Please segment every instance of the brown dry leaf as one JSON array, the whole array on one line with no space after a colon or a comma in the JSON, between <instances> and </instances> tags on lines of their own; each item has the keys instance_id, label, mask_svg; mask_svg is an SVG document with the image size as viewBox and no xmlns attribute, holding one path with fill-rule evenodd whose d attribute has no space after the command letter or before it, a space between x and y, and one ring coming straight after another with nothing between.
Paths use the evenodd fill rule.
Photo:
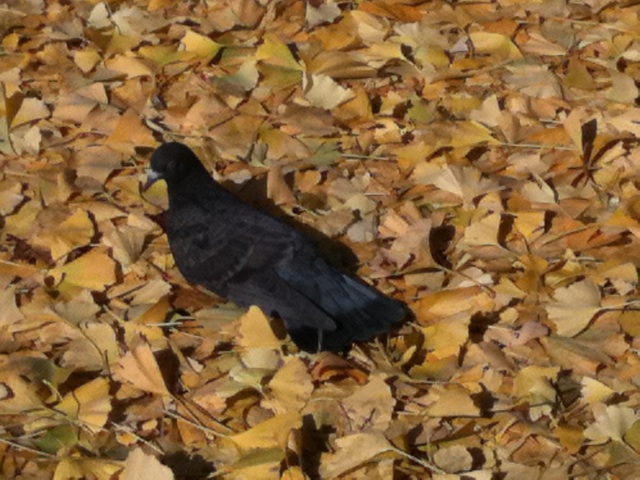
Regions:
<instances>
[{"instance_id":1,"label":"brown dry leaf","mask_svg":"<svg viewBox=\"0 0 640 480\"><path fill-rule=\"evenodd\" d=\"M62 120L66 120L75 122L79 124L82 123L93 109L100 105L106 105L109 103L107 94L104 86L100 81L75 90L67 95L63 95L55 105L53 116Z\"/></svg>"},{"instance_id":2,"label":"brown dry leaf","mask_svg":"<svg viewBox=\"0 0 640 480\"><path fill-rule=\"evenodd\" d=\"M549 304L546 308L549 315L549 319L553 321L556 326L556 333L561 336L573 337L585 329L589 324L594 316L602 309L601 302L601 296L598 287L589 280L582 280L571 285L565 288L559 288L555 290L554 297L556 301Z\"/></svg>"},{"instance_id":3,"label":"brown dry leaf","mask_svg":"<svg viewBox=\"0 0 640 480\"><path fill-rule=\"evenodd\" d=\"M319 24L333 21L342 13L338 5L333 3L324 3L314 4L311 2L306 3L305 16L305 21L308 27L313 27Z\"/></svg>"},{"instance_id":4,"label":"brown dry leaf","mask_svg":"<svg viewBox=\"0 0 640 480\"><path fill-rule=\"evenodd\" d=\"M519 212L514 220L514 227L528 242L532 242L537 238L544 233L545 212L533 211L528 212Z\"/></svg>"},{"instance_id":5,"label":"brown dry leaf","mask_svg":"<svg viewBox=\"0 0 640 480\"><path fill-rule=\"evenodd\" d=\"M489 127L494 127L498 126L502 117L502 113L499 106L497 97L495 95L491 95L483 100L481 106L471 112L469 116L471 120L473 120Z\"/></svg>"},{"instance_id":6,"label":"brown dry leaf","mask_svg":"<svg viewBox=\"0 0 640 480\"><path fill-rule=\"evenodd\" d=\"M15 181L8 179L0 182L0 213L3 215L7 215L13 212L18 205L23 201L24 197L22 194L22 185Z\"/></svg>"},{"instance_id":7,"label":"brown dry leaf","mask_svg":"<svg viewBox=\"0 0 640 480\"><path fill-rule=\"evenodd\" d=\"M471 397L472 392L460 385L454 384L448 385L434 385L427 395L421 398L420 402L425 405L425 412L432 417L439 417L443 416L448 417L463 416L476 417L480 415L480 409L474 403Z\"/></svg>"},{"instance_id":8,"label":"brown dry leaf","mask_svg":"<svg viewBox=\"0 0 640 480\"><path fill-rule=\"evenodd\" d=\"M143 478L151 478L161 480L173 480L175 477L171 469L164 465L154 456L146 453L140 448L134 448L129 454L124 464L124 468L121 474L123 480L137 480Z\"/></svg>"},{"instance_id":9,"label":"brown dry leaf","mask_svg":"<svg viewBox=\"0 0 640 480\"><path fill-rule=\"evenodd\" d=\"M93 179L103 184L111 174L112 175L116 169L120 168L123 160L122 155L105 146L97 146L90 145L74 153L73 161L79 176Z\"/></svg>"},{"instance_id":10,"label":"brown dry leaf","mask_svg":"<svg viewBox=\"0 0 640 480\"><path fill-rule=\"evenodd\" d=\"M86 73L90 72L101 60L101 56L95 49L91 48L86 48L83 50L74 52L74 61L83 72Z\"/></svg>"},{"instance_id":11,"label":"brown dry leaf","mask_svg":"<svg viewBox=\"0 0 640 480\"><path fill-rule=\"evenodd\" d=\"M57 303L54 307L55 312L68 321L77 326L82 326L87 322L94 318L100 311L100 307L98 306L90 292L86 290L82 290L78 295L70 299L69 301Z\"/></svg>"},{"instance_id":12,"label":"brown dry leaf","mask_svg":"<svg viewBox=\"0 0 640 480\"><path fill-rule=\"evenodd\" d=\"M545 99L552 98L560 98L562 95L562 89L557 77L551 72L546 64L537 64L533 62L525 63L520 63L511 65L507 68L512 74L504 79L510 87L521 92L521 93L532 97Z\"/></svg>"},{"instance_id":13,"label":"brown dry leaf","mask_svg":"<svg viewBox=\"0 0 640 480\"><path fill-rule=\"evenodd\" d=\"M404 204L399 213L393 211L389 212L382 221L379 227L380 235L386 238L395 238L390 248L384 250L385 257L394 263L400 268L405 268L410 264L415 268L425 268L432 267L436 264L431 255L429 240L432 224L431 219L423 218L420 213L413 204Z\"/></svg>"},{"instance_id":14,"label":"brown dry leaf","mask_svg":"<svg viewBox=\"0 0 640 480\"><path fill-rule=\"evenodd\" d=\"M434 453L433 458L435 464L446 472L455 473L470 471L473 464L473 459L468 449L460 445L455 445L450 447L446 447L438 450Z\"/></svg>"},{"instance_id":15,"label":"brown dry leaf","mask_svg":"<svg viewBox=\"0 0 640 480\"><path fill-rule=\"evenodd\" d=\"M609 365L611 360L607 353L601 349L601 346L593 346L576 338L553 336L541 337L539 340L547 351L548 355L556 365L572 370L576 373L596 377L598 371L604 365Z\"/></svg>"},{"instance_id":16,"label":"brown dry leaf","mask_svg":"<svg viewBox=\"0 0 640 480\"><path fill-rule=\"evenodd\" d=\"M0 415L15 415L27 412L36 412L44 408L44 406L35 386L26 381L23 377L16 372L4 371L4 368L0 373Z\"/></svg>"},{"instance_id":17,"label":"brown dry leaf","mask_svg":"<svg viewBox=\"0 0 640 480\"><path fill-rule=\"evenodd\" d=\"M523 196L532 202L537 203L557 204L557 194L550 185L546 182L538 175L533 174L533 181L526 182L521 191Z\"/></svg>"},{"instance_id":18,"label":"brown dry leaf","mask_svg":"<svg viewBox=\"0 0 640 480\"><path fill-rule=\"evenodd\" d=\"M640 136L640 112L636 109L632 109L608 119L607 124L615 128L619 133L627 132L636 137Z\"/></svg>"},{"instance_id":19,"label":"brown dry leaf","mask_svg":"<svg viewBox=\"0 0 640 480\"><path fill-rule=\"evenodd\" d=\"M29 236L33 229L38 215L42 210L42 206L37 202L33 200L29 200L21 206L17 212L5 218L5 229L20 238L24 238Z\"/></svg>"},{"instance_id":20,"label":"brown dry leaf","mask_svg":"<svg viewBox=\"0 0 640 480\"><path fill-rule=\"evenodd\" d=\"M89 323L81 326L82 333L85 337L72 340L69 344L60 361L61 365L66 368L91 371L99 370L112 363L119 355L120 351L113 326L103 323Z\"/></svg>"},{"instance_id":21,"label":"brown dry leaf","mask_svg":"<svg viewBox=\"0 0 640 480\"><path fill-rule=\"evenodd\" d=\"M291 189L287 184L280 168L273 168L269 170L267 177L267 194L268 198L272 199L276 205L291 204L295 202L295 197Z\"/></svg>"},{"instance_id":22,"label":"brown dry leaf","mask_svg":"<svg viewBox=\"0 0 640 480\"><path fill-rule=\"evenodd\" d=\"M346 376L352 378L359 384L364 384L368 377L367 373L351 364L346 360L335 354L330 352L320 352L318 355L311 371L314 380L320 382L330 381L332 379L344 377Z\"/></svg>"},{"instance_id":23,"label":"brown dry leaf","mask_svg":"<svg viewBox=\"0 0 640 480\"><path fill-rule=\"evenodd\" d=\"M22 321L25 317L16 304L16 287L14 284L0 290L0 310L2 313L0 316L0 326L5 330L12 324Z\"/></svg>"},{"instance_id":24,"label":"brown dry leaf","mask_svg":"<svg viewBox=\"0 0 640 480\"><path fill-rule=\"evenodd\" d=\"M582 446L584 441L584 437L582 428L575 427L564 425L554 428L554 434L558 439L562 446L573 453L577 452Z\"/></svg>"},{"instance_id":25,"label":"brown dry leaf","mask_svg":"<svg viewBox=\"0 0 640 480\"><path fill-rule=\"evenodd\" d=\"M406 23L418 21L421 17L421 13L419 8L411 6L411 2L407 2L406 4L394 1L386 2L365 1L360 5L360 9L364 12L370 13L377 16L393 18Z\"/></svg>"},{"instance_id":26,"label":"brown dry leaf","mask_svg":"<svg viewBox=\"0 0 640 480\"><path fill-rule=\"evenodd\" d=\"M320 473L323 478L336 478L344 473L362 466L370 462L376 462L375 457L380 454L395 450L382 433L358 433L336 439L335 444L334 453L327 454L323 454L320 466Z\"/></svg>"},{"instance_id":27,"label":"brown dry leaf","mask_svg":"<svg viewBox=\"0 0 640 480\"><path fill-rule=\"evenodd\" d=\"M126 382L138 389L147 392L164 396L170 395L165 384L162 374L149 344L141 340L136 347L134 347L121 358L113 369L113 375L117 380Z\"/></svg>"},{"instance_id":28,"label":"brown dry leaf","mask_svg":"<svg viewBox=\"0 0 640 480\"><path fill-rule=\"evenodd\" d=\"M386 377L383 375L372 375L367 384L342 401L343 408L350 420L353 430L358 431L372 429L378 431L384 431L389 427L396 402L392 395L391 389L385 381Z\"/></svg>"},{"instance_id":29,"label":"brown dry leaf","mask_svg":"<svg viewBox=\"0 0 640 480\"><path fill-rule=\"evenodd\" d=\"M637 99L640 92L634 80L631 76L612 70L610 71L612 84L607 93L607 98L612 101L627 104L634 104L635 99Z\"/></svg>"}]
</instances>

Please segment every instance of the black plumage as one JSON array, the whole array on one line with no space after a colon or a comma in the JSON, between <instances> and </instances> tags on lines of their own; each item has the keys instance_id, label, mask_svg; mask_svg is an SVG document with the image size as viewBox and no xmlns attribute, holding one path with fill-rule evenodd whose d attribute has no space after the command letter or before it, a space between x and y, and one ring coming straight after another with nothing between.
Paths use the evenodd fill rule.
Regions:
<instances>
[{"instance_id":1,"label":"black plumage","mask_svg":"<svg viewBox=\"0 0 640 480\"><path fill-rule=\"evenodd\" d=\"M365 341L375 335L387 332L393 324L403 319L406 313L404 305L383 295L330 265L311 240L297 230L266 213L250 206L218 184L188 147L173 141L161 146L152 155L147 185L164 178L168 186L169 208L167 214L166 231L177 266L187 280L203 286L218 295L232 300L241 306L258 305L267 315L275 315L282 319L290 335L299 347L308 351L326 350L343 351L354 341Z\"/></svg>"}]
</instances>

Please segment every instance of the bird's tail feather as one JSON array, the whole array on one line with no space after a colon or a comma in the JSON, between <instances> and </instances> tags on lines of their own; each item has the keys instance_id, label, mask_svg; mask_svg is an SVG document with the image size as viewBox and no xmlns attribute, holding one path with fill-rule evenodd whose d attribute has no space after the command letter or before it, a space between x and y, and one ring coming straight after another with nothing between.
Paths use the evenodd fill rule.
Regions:
<instances>
[{"instance_id":1,"label":"bird's tail feather","mask_svg":"<svg viewBox=\"0 0 640 480\"><path fill-rule=\"evenodd\" d=\"M329 332L324 332L322 345L324 349L333 350L342 350L353 341L365 341L376 335L387 332L392 325L403 319L406 315L406 310L401 302L386 297L370 287L347 275L341 274L341 281L339 285L342 291L340 295L333 295L330 301L325 299L323 306L329 314L335 318L338 326L337 330Z\"/></svg>"}]
</instances>

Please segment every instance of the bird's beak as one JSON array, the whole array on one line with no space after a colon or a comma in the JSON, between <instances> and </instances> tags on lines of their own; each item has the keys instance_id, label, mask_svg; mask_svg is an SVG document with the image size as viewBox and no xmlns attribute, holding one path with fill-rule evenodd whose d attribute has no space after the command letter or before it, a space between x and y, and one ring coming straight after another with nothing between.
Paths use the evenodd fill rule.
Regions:
<instances>
[{"instance_id":1,"label":"bird's beak","mask_svg":"<svg viewBox=\"0 0 640 480\"><path fill-rule=\"evenodd\" d=\"M146 181L143 187L143 191L145 191L149 188L157 181L163 178L161 174L151 169L150 168L147 172L147 176Z\"/></svg>"}]
</instances>

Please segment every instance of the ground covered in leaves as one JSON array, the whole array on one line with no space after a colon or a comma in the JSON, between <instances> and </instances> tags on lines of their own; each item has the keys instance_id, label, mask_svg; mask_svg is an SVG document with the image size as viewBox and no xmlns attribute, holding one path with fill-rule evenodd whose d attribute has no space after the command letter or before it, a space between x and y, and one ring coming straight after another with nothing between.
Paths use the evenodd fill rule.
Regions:
<instances>
[{"instance_id":1,"label":"ground covered in leaves","mask_svg":"<svg viewBox=\"0 0 640 480\"><path fill-rule=\"evenodd\" d=\"M634 1L574 0L467 2L396 0L254 0L148 1L14 0L0 4L0 477L21 479L204 478L388 478L559 479L631 478L640 476L640 391L638 266L640 262L640 109L640 8ZM167 193L160 183L144 193L140 187L151 150L168 139L190 144L220 181L246 198L342 243L354 251L358 275L407 304L415 317L386 336L355 346L347 356L300 354L276 322L253 307L247 312L186 283L176 269L161 228Z\"/></svg>"}]
</instances>

